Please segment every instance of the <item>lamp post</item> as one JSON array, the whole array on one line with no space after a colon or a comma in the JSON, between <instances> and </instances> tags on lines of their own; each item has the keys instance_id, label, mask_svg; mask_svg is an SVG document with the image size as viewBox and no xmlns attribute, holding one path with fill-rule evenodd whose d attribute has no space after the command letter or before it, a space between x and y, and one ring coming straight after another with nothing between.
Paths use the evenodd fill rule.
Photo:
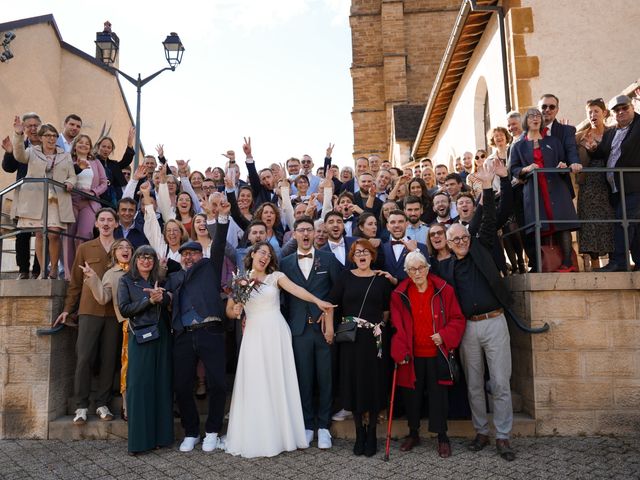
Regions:
<instances>
[{"instance_id":1,"label":"lamp post","mask_svg":"<svg viewBox=\"0 0 640 480\"><path fill-rule=\"evenodd\" d=\"M116 61L119 48L119 39L117 35L111 31L111 23L106 21L104 25L104 31L96 33L96 56L106 64L108 68L118 73L136 87L137 91L136 134L135 146L134 167L137 168L139 160L140 141L141 105L141 91L142 87L166 70L174 71L177 65L181 64L183 54L185 49L177 33L172 32L168 35L163 43L166 59L169 65L143 79L139 73L136 79L113 66Z\"/></svg>"}]
</instances>

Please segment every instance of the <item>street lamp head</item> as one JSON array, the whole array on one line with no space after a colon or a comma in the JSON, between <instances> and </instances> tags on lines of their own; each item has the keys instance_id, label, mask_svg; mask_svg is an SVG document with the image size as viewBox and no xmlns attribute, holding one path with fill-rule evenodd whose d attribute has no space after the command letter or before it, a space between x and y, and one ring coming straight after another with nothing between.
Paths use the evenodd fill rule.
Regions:
<instances>
[{"instance_id":1,"label":"street lamp head","mask_svg":"<svg viewBox=\"0 0 640 480\"><path fill-rule=\"evenodd\" d=\"M163 43L166 59L172 69L175 69L176 66L181 63L182 57L185 49L177 33L172 32L167 37Z\"/></svg>"},{"instance_id":2,"label":"street lamp head","mask_svg":"<svg viewBox=\"0 0 640 480\"><path fill-rule=\"evenodd\" d=\"M119 37L111 31L111 23L107 20L104 24L104 31L96 33L96 58L108 65L115 64L119 48Z\"/></svg>"}]
</instances>

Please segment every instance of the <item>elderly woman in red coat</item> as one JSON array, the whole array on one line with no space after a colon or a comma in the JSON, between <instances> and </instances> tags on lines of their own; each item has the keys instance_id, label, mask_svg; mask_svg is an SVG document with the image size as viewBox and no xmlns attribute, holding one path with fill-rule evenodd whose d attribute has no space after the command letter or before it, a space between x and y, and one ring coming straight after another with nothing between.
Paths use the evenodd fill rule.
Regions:
<instances>
[{"instance_id":1,"label":"elderly woman in red coat","mask_svg":"<svg viewBox=\"0 0 640 480\"><path fill-rule=\"evenodd\" d=\"M449 351L458 347L465 329L465 320L452 287L443 280L430 272L428 260L418 250L406 255L404 267L409 277L400 283L392 293L390 308L392 325L397 330L391 341L391 356L398 365L397 384L403 391L410 432L401 446L401 451L407 451L419 444L420 413L425 390L429 398L429 431L438 434L438 455L443 458L451 456L451 447L447 432L448 400L447 386L452 384L452 380L448 374L447 361Z\"/></svg>"}]
</instances>

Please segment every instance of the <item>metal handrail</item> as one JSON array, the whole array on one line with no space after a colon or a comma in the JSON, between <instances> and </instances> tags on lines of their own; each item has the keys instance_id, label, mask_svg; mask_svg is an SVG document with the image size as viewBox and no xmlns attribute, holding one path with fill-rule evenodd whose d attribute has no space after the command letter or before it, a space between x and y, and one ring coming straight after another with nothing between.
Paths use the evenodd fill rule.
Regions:
<instances>
[{"instance_id":1,"label":"metal handrail","mask_svg":"<svg viewBox=\"0 0 640 480\"><path fill-rule=\"evenodd\" d=\"M628 219L627 214L624 181L624 173L640 173L640 167L586 167L582 169L580 173L603 173L612 172L619 175L621 205L622 211L622 219L605 219L585 220L581 219L571 220L540 220L539 190L538 177L535 173L552 173L556 174L565 173L571 173L571 168L551 168L547 167L536 169L526 175L525 179L531 179L534 183L534 221L503 234L502 236L506 237L534 227L535 231L536 265L537 273L541 273L542 266L541 243L541 230L543 225L570 223L586 224L589 223L608 223L621 224L623 228L625 248L625 260L627 271L630 268L629 251L630 242L628 228L631 223L640 223L640 219Z\"/></svg>"},{"instance_id":2,"label":"metal handrail","mask_svg":"<svg viewBox=\"0 0 640 480\"><path fill-rule=\"evenodd\" d=\"M46 177L40 178L23 177L0 191L0 212L3 211L5 196L9 193L28 183L42 183L46 186L43 190L44 194L44 211L42 227L34 228L19 228L15 227L13 231L0 235L0 274L2 268L3 244L4 240L10 238L14 237L21 233L34 232L42 232L43 238L43 258L47 258L48 246L48 234L50 230L48 227L48 206L49 190L51 186L56 186L62 188L70 193L74 193L89 200L97 202L106 207L114 208L113 204L98 197L77 189L75 187L70 190L66 190L68 185ZM90 240L76 235L71 235L63 231L55 231L59 235L74 238L81 238L84 240ZM48 274L47 265L43 265L41 268L45 275ZM0 225L5 228L6 226Z\"/></svg>"}]
</instances>

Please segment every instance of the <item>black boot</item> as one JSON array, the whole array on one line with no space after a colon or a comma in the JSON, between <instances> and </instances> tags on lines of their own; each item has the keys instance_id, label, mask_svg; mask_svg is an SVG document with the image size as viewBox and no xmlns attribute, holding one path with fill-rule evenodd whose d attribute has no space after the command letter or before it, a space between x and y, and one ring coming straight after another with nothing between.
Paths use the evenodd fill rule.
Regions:
<instances>
[{"instance_id":1,"label":"black boot","mask_svg":"<svg viewBox=\"0 0 640 480\"><path fill-rule=\"evenodd\" d=\"M368 425L366 438L366 442L364 452L365 456L370 457L377 453L377 444L376 425L375 421L377 420L377 416L373 418L373 424L371 423Z\"/></svg>"},{"instance_id":2,"label":"black boot","mask_svg":"<svg viewBox=\"0 0 640 480\"><path fill-rule=\"evenodd\" d=\"M353 453L358 456L363 455L365 451L366 430L364 426L356 426L356 439L353 450Z\"/></svg>"}]
</instances>

